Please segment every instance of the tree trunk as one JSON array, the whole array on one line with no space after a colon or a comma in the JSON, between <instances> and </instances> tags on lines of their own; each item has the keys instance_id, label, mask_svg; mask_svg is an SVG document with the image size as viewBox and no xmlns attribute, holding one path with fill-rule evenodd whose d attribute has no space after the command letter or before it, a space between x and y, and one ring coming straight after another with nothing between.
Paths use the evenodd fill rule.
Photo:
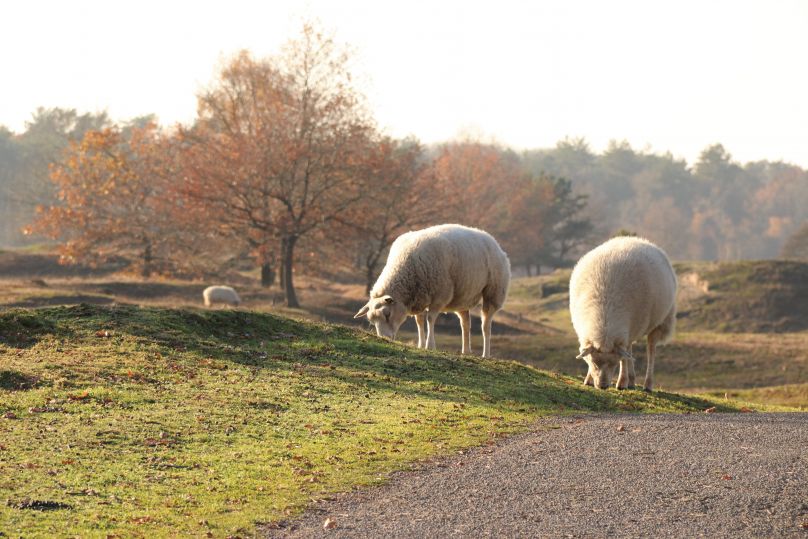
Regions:
<instances>
[{"instance_id":1,"label":"tree trunk","mask_svg":"<svg viewBox=\"0 0 808 539\"><path fill-rule=\"evenodd\" d=\"M274 284L275 278L275 272L271 263L265 261L261 266L261 287L270 287Z\"/></svg>"},{"instance_id":2,"label":"tree trunk","mask_svg":"<svg viewBox=\"0 0 808 539\"><path fill-rule=\"evenodd\" d=\"M281 242L281 266L279 276L279 286L281 291L285 291L286 281L284 266L284 263L286 251L286 239L282 237Z\"/></svg>"},{"instance_id":3,"label":"tree trunk","mask_svg":"<svg viewBox=\"0 0 808 539\"><path fill-rule=\"evenodd\" d=\"M283 250L283 268L284 284L286 303L288 307L296 308L300 307L296 294L293 281L293 265L294 249L297 239L294 235L284 239Z\"/></svg>"},{"instance_id":4,"label":"tree trunk","mask_svg":"<svg viewBox=\"0 0 808 539\"><path fill-rule=\"evenodd\" d=\"M147 241L145 245L143 256L143 265L141 273L142 277L147 279L151 276L152 270L152 265L153 259L151 242Z\"/></svg>"}]
</instances>

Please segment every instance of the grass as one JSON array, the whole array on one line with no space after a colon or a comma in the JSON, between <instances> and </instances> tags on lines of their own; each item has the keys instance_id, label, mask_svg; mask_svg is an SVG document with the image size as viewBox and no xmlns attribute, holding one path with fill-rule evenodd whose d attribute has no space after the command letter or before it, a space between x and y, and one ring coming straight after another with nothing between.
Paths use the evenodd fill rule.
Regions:
<instances>
[{"instance_id":1,"label":"grass","mask_svg":"<svg viewBox=\"0 0 808 539\"><path fill-rule=\"evenodd\" d=\"M723 391L717 390L712 390L708 393L717 397L725 396L725 398L746 400L757 402L765 402L781 406L787 406L804 411L808 411L808 383L791 384L776 386L746 389L731 389Z\"/></svg>"},{"instance_id":2,"label":"grass","mask_svg":"<svg viewBox=\"0 0 808 539\"><path fill-rule=\"evenodd\" d=\"M799 261L777 260L761 260L714 263L700 262L680 263L676 264L677 273L681 276L688 274L695 275L706 288L706 292L679 303L681 329L689 331L736 332L740 333L791 332L808 330L808 263Z\"/></svg>"},{"instance_id":3,"label":"grass","mask_svg":"<svg viewBox=\"0 0 808 539\"><path fill-rule=\"evenodd\" d=\"M477 444L490 443L506 433L522 430L540 415L584 411L697 412L715 406L718 411L737 411L744 405L721 398L632 391L601 391L581 386L580 380L511 362L420 351L349 328L299 321L264 313L83 305L32 310L16 309L0 313L0 487L5 499L0 505L0 530L8 535L43 536L104 536L249 535L262 523L290 518L314 499L382 480L388 472L418 461Z\"/></svg>"}]
</instances>

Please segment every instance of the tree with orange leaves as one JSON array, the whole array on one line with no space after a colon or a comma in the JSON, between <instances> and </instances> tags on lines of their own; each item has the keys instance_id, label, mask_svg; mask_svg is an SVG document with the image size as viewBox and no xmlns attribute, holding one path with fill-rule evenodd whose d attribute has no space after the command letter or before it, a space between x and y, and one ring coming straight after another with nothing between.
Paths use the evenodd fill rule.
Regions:
<instances>
[{"instance_id":1,"label":"tree with orange leaves","mask_svg":"<svg viewBox=\"0 0 808 539\"><path fill-rule=\"evenodd\" d=\"M363 192L356 173L362 163L362 154L374 129L364 109L362 96L353 85L348 67L349 56L329 38L310 25L305 25L299 38L289 42L280 57L257 60L244 51L225 66L215 87L199 96L199 116L196 125L182 134L190 149L185 155L186 179L185 193L189 200L209 209L213 218L231 233L249 242L262 265L269 263L273 253L280 252L282 279L287 306L299 306L293 280L296 247L301 239L321 231L361 199Z\"/></svg>"},{"instance_id":2,"label":"tree with orange leaves","mask_svg":"<svg viewBox=\"0 0 808 539\"><path fill-rule=\"evenodd\" d=\"M38 219L25 231L30 234L41 234L63 242L59 249L62 261L95 264L115 258L123 258L144 277L148 277L155 271L163 271L171 266L170 254L176 238L176 228L168 220L170 213L168 192L168 183L176 171L176 164L167 139L158 133L154 124L131 129L127 138L118 127L87 132L81 141L70 143L61 161L51 166L51 178L58 190L57 204L38 208Z\"/></svg>"},{"instance_id":3,"label":"tree with orange leaves","mask_svg":"<svg viewBox=\"0 0 808 539\"><path fill-rule=\"evenodd\" d=\"M399 235L410 230L439 222L443 207L442 201L435 195L432 178L426 163L422 146L415 140L395 140L388 137L383 137L367 147L360 171L364 194L358 203L335 219L338 229L330 255L334 259L358 266L363 270L368 294L380 270L388 249Z\"/></svg>"}]
</instances>

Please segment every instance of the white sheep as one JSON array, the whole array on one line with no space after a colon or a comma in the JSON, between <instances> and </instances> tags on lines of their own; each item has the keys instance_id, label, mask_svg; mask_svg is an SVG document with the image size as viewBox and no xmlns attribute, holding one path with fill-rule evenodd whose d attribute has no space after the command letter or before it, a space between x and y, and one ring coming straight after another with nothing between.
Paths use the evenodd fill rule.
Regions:
<instances>
[{"instance_id":1,"label":"white sheep","mask_svg":"<svg viewBox=\"0 0 808 539\"><path fill-rule=\"evenodd\" d=\"M371 291L369 300L354 317L366 316L375 326L378 335L393 338L408 315L415 315L418 331L418 348L435 349L435 322L440 312L455 312L460 319L462 334L462 353L470 353L470 310L482 300L483 357L490 357L491 329L493 316L502 306L507 295L511 272L508 258L494 238L484 231L455 224L445 224L403 234L393 242L385 267Z\"/></svg>"},{"instance_id":2,"label":"white sheep","mask_svg":"<svg viewBox=\"0 0 808 539\"><path fill-rule=\"evenodd\" d=\"M214 304L224 304L238 307L242 301L239 296L233 288L228 286L208 286L203 292L204 306L210 307Z\"/></svg>"},{"instance_id":3,"label":"white sheep","mask_svg":"<svg viewBox=\"0 0 808 539\"><path fill-rule=\"evenodd\" d=\"M586 361L589 367L584 383L604 389L609 385L614 371L619 362L620 370L617 389L633 388L635 383L634 359L631 353L631 343L647 335L647 368L644 388L647 392L653 390L654 357L656 345L667 343L675 328L677 279L667 255L657 246L646 240L633 237L616 237L602 244L584 255L575 266L570 279L570 310L573 326L578 336L580 353L577 357Z\"/></svg>"}]
</instances>

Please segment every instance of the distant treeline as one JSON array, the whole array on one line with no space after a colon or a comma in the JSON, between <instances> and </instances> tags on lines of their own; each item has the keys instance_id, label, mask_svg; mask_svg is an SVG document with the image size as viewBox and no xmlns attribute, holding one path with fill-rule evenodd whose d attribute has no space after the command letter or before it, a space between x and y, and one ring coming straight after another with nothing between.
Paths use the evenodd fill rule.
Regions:
<instances>
[{"instance_id":1,"label":"distant treeline","mask_svg":"<svg viewBox=\"0 0 808 539\"><path fill-rule=\"evenodd\" d=\"M590 216L601 231L613 231L623 228L647 237L664 246L671 256L678 259L718 260L774 258L783 254L784 246L789 238L797 233L808 217L808 171L797 166L780 162L759 161L742 164L736 162L722 145L716 144L705 149L692 167L668 154L662 155L637 152L624 142L612 142L603 154L594 154L583 140L564 140L553 149L528 151L523 156L528 169L571 178L576 190L589 195Z\"/></svg>"},{"instance_id":2,"label":"distant treeline","mask_svg":"<svg viewBox=\"0 0 808 539\"><path fill-rule=\"evenodd\" d=\"M75 110L38 109L22 134L0 128L0 245L16 246L49 238L58 241L64 260L97 263L112 259L125 262L146 277L154 273L200 275L259 266L263 284L271 286L279 276L288 304L297 305L293 279L296 269L334 276L341 272L360 276L369 287L379 272L390 243L403 231L447 221L482 227L498 237L515 265L528 271L570 265L584 249L615 233L634 233L653 239L677 259L769 258L780 255L787 240L795 253L808 202L808 172L796 166L775 162L735 163L721 145L707 147L693 166L669 156L634 151L628 144L613 142L602 155L592 152L584 140L562 140L555 148L518 153L496 145L467 140L426 147L413 139L395 140L379 132L349 74L344 50L308 26L298 39L292 40L282 56L258 59L243 51L223 67L213 87L198 96L198 116L192 125L160 128L150 116L115 125L105 114L79 114Z\"/></svg>"}]
</instances>

